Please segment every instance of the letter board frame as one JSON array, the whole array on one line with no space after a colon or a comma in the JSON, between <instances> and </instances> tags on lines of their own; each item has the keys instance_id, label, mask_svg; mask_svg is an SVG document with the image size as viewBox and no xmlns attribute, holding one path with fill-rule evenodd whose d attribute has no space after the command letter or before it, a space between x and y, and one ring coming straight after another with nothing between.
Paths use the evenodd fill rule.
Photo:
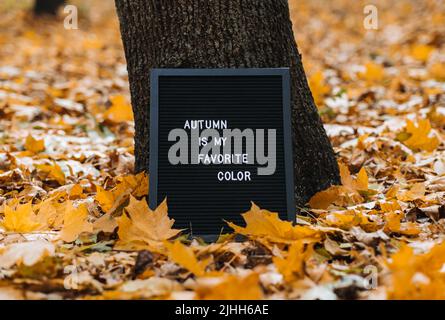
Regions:
<instances>
[{"instance_id":1,"label":"letter board frame","mask_svg":"<svg viewBox=\"0 0 445 320\"><path fill-rule=\"evenodd\" d=\"M160 99L160 86L162 77L181 77L190 77L194 78L199 77L243 77L248 77L251 79L255 77L279 77L281 85L281 96L282 127L284 170L285 204L286 208L285 212L279 212L280 218L295 222L296 216L294 181L294 171L292 135L290 87L290 73L289 68L257 68L235 69L160 69L156 68L151 70L150 79L150 138L149 171L149 206L153 210L158 206L163 199L158 199L159 175L158 177L159 161L159 133L160 127L159 120L161 104ZM228 229L222 218L220 222L221 227L221 231L218 231L214 228L197 227L193 227L194 221L190 221L190 226L191 232L195 235L216 235L221 233L223 227L225 231ZM178 216L170 210L169 204L169 216L175 220L175 225L178 220ZM241 218L241 214L249 209L235 213ZM167 200L175 195L170 196L166 194ZM262 207L273 212L272 208ZM241 221L233 221L238 223Z\"/></svg>"}]
</instances>

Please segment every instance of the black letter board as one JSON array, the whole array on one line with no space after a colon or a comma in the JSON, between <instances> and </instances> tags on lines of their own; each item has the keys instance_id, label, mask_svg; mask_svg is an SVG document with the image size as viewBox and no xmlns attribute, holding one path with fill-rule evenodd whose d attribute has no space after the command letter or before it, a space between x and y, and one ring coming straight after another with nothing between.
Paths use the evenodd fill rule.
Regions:
<instances>
[{"instance_id":1,"label":"black letter board","mask_svg":"<svg viewBox=\"0 0 445 320\"><path fill-rule=\"evenodd\" d=\"M276 69L153 69L151 73L150 174L150 208L154 208L167 198L170 217L175 218L175 228L186 229L194 235L217 235L230 229L223 220L243 225L242 213L248 211L252 201L262 208L278 213L282 219L295 220L290 98L290 77L288 68Z\"/></svg>"}]
</instances>

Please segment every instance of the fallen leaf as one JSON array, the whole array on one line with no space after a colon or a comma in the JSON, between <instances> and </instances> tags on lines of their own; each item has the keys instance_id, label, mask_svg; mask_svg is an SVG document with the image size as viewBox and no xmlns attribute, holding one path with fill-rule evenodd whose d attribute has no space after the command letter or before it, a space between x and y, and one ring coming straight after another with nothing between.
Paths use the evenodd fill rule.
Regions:
<instances>
[{"instance_id":1,"label":"fallen leaf","mask_svg":"<svg viewBox=\"0 0 445 320\"><path fill-rule=\"evenodd\" d=\"M305 261L312 253L312 248L310 247L307 248L305 243L302 241L296 241L291 244L289 248L285 258L277 257L273 257L273 262L286 281L290 282L304 277L304 267Z\"/></svg>"},{"instance_id":2,"label":"fallen leaf","mask_svg":"<svg viewBox=\"0 0 445 320\"><path fill-rule=\"evenodd\" d=\"M60 185L64 185L65 183L65 175L63 171L60 166L56 163L51 164L37 164L36 167L40 172L44 173L45 177L49 180L53 180L57 181Z\"/></svg>"},{"instance_id":3,"label":"fallen leaf","mask_svg":"<svg viewBox=\"0 0 445 320\"><path fill-rule=\"evenodd\" d=\"M1 221L1 225L8 231L21 233L32 232L38 230L42 227L33 211L31 202L24 204L18 204L16 208L14 209L5 204L4 212L5 218Z\"/></svg>"},{"instance_id":4,"label":"fallen leaf","mask_svg":"<svg viewBox=\"0 0 445 320\"><path fill-rule=\"evenodd\" d=\"M40 140L35 139L32 135L28 135L25 142L25 149L29 151L34 153L38 153L43 151L45 150L45 146L44 139Z\"/></svg>"},{"instance_id":5,"label":"fallen leaf","mask_svg":"<svg viewBox=\"0 0 445 320\"><path fill-rule=\"evenodd\" d=\"M206 272L206 268L210 261L210 259L207 259L199 261L196 256L192 248L184 245L179 241L174 241L173 243L167 242L164 243L167 249L169 259L174 262L193 273L197 276L204 276Z\"/></svg>"},{"instance_id":6,"label":"fallen leaf","mask_svg":"<svg viewBox=\"0 0 445 320\"><path fill-rule=\"evenodd\" d=\"M386 224L385 227L385 231L410 236L415 236L419 234L420 230L415 223L411 222L406 222L402 223L401 221L403 217L401 214L399 214L392 212L390 212L385 215Z\"/></svg>"},{"instance_id":7,"label":"fallen leaf","mask_svg":"<svg viewBox=\"0 0 445 320\"><path fill-rule=\"evenodd\" d=\"M369 62L365 64L365 71L359 75L368 82L371 83L381 82L384 78L385 74L384 68L380 65L373 62Z\"/></svg>"},{"instance_id":8,"label":"fallen leaf","mask_svg":"<svg viewBox=\"0 0 445 320\"><path fill-rule=\"evenodd\" d=\"M88 220L88 210L85 204L81 204L77 207L74 207L72 202L68 201L66 205L64 216L64 221L60 236L62 240L69 243L75 241L81 233L86 232L93 232L93 226Z\"/></svg>"},{"instance_id":9,"label":"fallen leaf","mask_svg":"<svg viewBox=\"0 0 445 320\"><path fill-rule=\"evenodd\" d=\"M55 249L54 245L46 241L41 240L33 241L12 244L0 250L0 268L9 268L16 264L23 264L26 266L31 266L35 264L45 257L49 256L53 256L55 253Z\"/></svg>"},{"instance_id":10,"label":"fallen leaf","mask_svg":"<svg viewBox=\"0 0 445 320\"><path fill-rule=\"evenodd\" d=\"M412 185L410 189L406 191L401 191L397 193L397 199L401 201L408 201L421 200L425 199L425 195L426 189L424 183L417 183L413 185Z\"/></svg>"},{"instance_id":11,"label":"fallen leaf","mask_svg":"<svg viewBox=\"0 0 445 320\"><path fill-rule=\"evenodd\" d=\"M128 103L126 97L121 95L118 95L110 97L111 106L104 114L104 118L112 122L117 123L129 121L133 121L133 113L132 108L130 103Z\"/></svg>"},{"instance_id":12,"label":"fallen leaf","mask_svg":"<svg viewBox=\"0 0 445 320\"><path fill-rule=\"evenodd\" d=\"M411 56L417 60L424 62L426 62L429 58L431 54L434 49L434 47L428 45L422 44L415 44L411 49Z\"/></svg>"},{"instance_id":13,"label":"fallen leaf","mask_svg":"<svg viewBox=\"0 0 445 320\"><path fill-rule=\"evenodd\" d=\"M431 66L429 70L431 76L437 80L440 81L445 81L445 63L442 63L438 62L432 65Z\"/></svg>"},{"instance_id":14,"label":"fallen leaf","mask_svg":"<svg viewBox=\"0 0 445 320\"><path fill-rule=\"evenodd\" d=\"M94 222L93 226L95 231L101 231L107 233L112 233L118 226L118 224L116 220L110 213L106 213Z\"/></svg>"},{"instance_id":15,"label":"fallen leaf","mask_svg":"<svg viewBox=\"0 0 445 320\"><path fill-rule=\"evenodd\" d=\"M308 81L313 96L316 104L318 107L323 101L324 97L330 90L329 86L325 85L325 80L322 72L317 72L310 76Z\"/></svg>"},{"instance_id":16,"label":"fallen leaf","mask_svg":"<svg viewBox=\"0 0 445 320\"><path fill-rule=\"evenodd\" d=\"M430 121L427 119L419 119L416 124L410 120L407 120L407 124L405 129L409 136L409 138L402 141L404 144L414 151L418 151L421 150L431 152L435 150L440 144L439 140L436 135L432 134Z\"/></svg>"},{"instance_id":17,"label":"fallen leaf","mask_svg":"<svg viewBox=\"0 0 445 320\"><path fill-rule=\"evenodd\" d=\"M181 230L173 229L174 220L169 218L167 212L168 209L166 200L162 203L159 206L156 210L152 211L148 206L145 198L139 201L133 197L130 197L130 203L125 209L126 214L124 214L117 219L119 229L118 231L119 241L117 245L120 248L125 248L129 249L135 247L142 248L146 245L151 246L163 241L170 239L179 234Z\"/></svg>"},{"instance_id":18,"label":"fallen leaf","mask_svg":"<svg viewBox=\"0 0 445 320\"><path fill-rule=\"evenodd\" d=\"M196 289L196 299L203 300L258 300L263 298L263 294L259 282L259 278L256 273L252 273L244 277L240 277L233 275L229 275L224 277L214 278L204 278L198 280L198 286Z\"/></svg>"},{"instance_id":19,"label":"fallen leaf","mask_svg":"<svg viewBox=\"0 0 445 320\"><path fill-rule=\"evenodd\" d=\"M112 208L114 204L116 198L112 191L108 191L99 186L96 186L97 193L96 194L95 199L100 205L103 211L106 212Z\"/></svg>"},{"instance_id":20,"label":"fallen leaf","mask_svg":"<svg viewBox=\"0 0 445 320\"><path fill-rule=\"evenodd\" d=\"M235 230L236 233L243 235L269 239L273 242L282 242L289 243L298 240L305 240L309 242L320 239L320 233L308 226L295 226L289 221L284 221L279 218L278 213L268 211L260 208L252 202L251 209L242 215L246 223L246 227L241 227L229 222L227 222L230 227Z\"/></svg>"},{"instance_id":21,"label":"fallen leaf","mask_svg":"<svg viewBox=\"0 0 445 320\"><path fill-rule=\"evenodd\" d=\"M391 256L391 260L388 264L390 273L389 278L388 299L408 299L413 300L424 299L433 300L438 299L442 300L445 299L445 279L443 275L443 266L445 263L445 243L440 243L432 247L428 252L420 254L416 254L412 248L405 244L402 245L398 252Z\"/></svg>"}]
</instances>

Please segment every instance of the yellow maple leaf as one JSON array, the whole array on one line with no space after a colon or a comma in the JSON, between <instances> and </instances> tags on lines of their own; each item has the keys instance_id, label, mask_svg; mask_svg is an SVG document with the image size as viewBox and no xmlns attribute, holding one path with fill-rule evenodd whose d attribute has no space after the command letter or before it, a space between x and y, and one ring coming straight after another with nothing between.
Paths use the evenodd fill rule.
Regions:
<instances>
[{"instance_id":1,"label":"yellow maple leaf","mask_svg":"<svg viewBox=\"0 0 445 320\"><path fill-rule=\"evenodd\" d=\"M34 205L33 208L36 213L36 217L38 222L47 229L60 229L63 224L63 218L66 207L68 204L68 202L59 202L59 200L67 195L64 193L56 193L56 194Z\"/></svg>"},{"instance_id":2,"label":"yellow maple leaf","mask_svg":"<svg viewBox=\"0 0 445 320\"><path fill-rule=\"evenodd\" d=\"M369 179L366 171L364 167L362 167L359 172L357 176L356 183L356 190L363 191L364 191L368 190L369 186Z\"/></svg>"},{"instance_id":3,"label":"yellow maple leaf","mask_svg":"<svg viewBox=\"0 0 445 320\"><path fill-rule=\"evenodd\" d=\"M24 204L18 204L16 208L14 209L5 204L4 211L4 218L1 223L1 224L7 231L23 233L32 232L38 230L42 227L33 211L31 202Z\"/></svg>"},{"instance_id":4,"label":"yellow maple leaf","mask_svg":"<svg viewBox=\"0 0 445 320\"><path fill-rule=\"evenodd\" d=\"M391 201L383 202L379 202L380 207L382 212L395 212L400 211L402 210L400 204L395 200Z\"/></svg>"},{"instance_id":5,"label":"yellow maple leaf","mask_svg":"<svg viewBox=\"0 0 445 320\"><path fill-rule=\"evenodd\" d=\"M377 229L378 225L370 221L364 214L359 211L353 210L349 210L342 212L334 212L327 215L324 221L330 226L348 230L355 226L361 226L365 230L369 231Z\"/></svg>"},{"instance_id":6,"label":"yellow maple leaf","mask_svg":"<svg viewBox=\"0 0 445 320\"><path fill-rule=\"evenodd\" d=\"M97 191L95 199L100 205L104 212L108 212L112 208L124 202L131 194L137 198L145 196L148 194L148 176L143 172L136 175L128 175L121 177L117 178L118 184L110 191L106 190L99 186L96 186Z\"/></svg>"},{"instance_id":7,"label":"yellow maple leaf","mask_svg":"<svg viewBox=\"0 0 445 320\"><path fill-rule=\"evenodd\" d=\"M60 185L64 185L65 183L65 175L63 171L60 166L56 163L51 164L37 164L36 166L37 170L41 172L45 175L47 180L53 180L57 181Z\"/></svg>"},{"instance_id":8,"label":"yellow maple leaf","mask_svg":"<svg viewBox=\"0 0 445 320\"><path fill-rule=\"evenodd\" d=\"M426 62L429 58L431 54L434 49L434 47L428 45L422 44L417 44L411 47L411 56L417 60L424 62Z\"/></svg>"},{"instance_id":9,"label":"yellow maple leaf","mask_svg":"<svg viewBox=\"0 0 445 320\"><path fill-rule=\"evenodd\" d=\"M401 141L407 146L414 151L422 150L431 152L435 150L439 146L440 142L437 136L432 134L430 121L427 119L419 119L416 125L412 120L407 120L407 124L405 130L408 135L407 139Z\"/></svg>"},{"instance_id":10,"label":"yellow maple leaf","mask_svg":"<svg viewBox=\"0 0 445 320\"><path fill-rule=\"evenodd\" d=\"M118 186L122 188L126 188L131 189L131 193L133 196L138 198L144 196L148 195L149 188L148 181L148 177L146 173L142 172L135 175L127 175L120 177L116 178L120 182Z\"/></svg>"},{"instance_id":11,"label":"yellow maple leaf","mask_svg":"<svg viewBox=\"0 0 445 320\"><path fill-rule=\"evenodd\" d=\"M368 192L368 176L364 167L362 167L358 174L356 179L353 178L347 166L342 163L339 163L339 168L342 185L340 186L332 186L325 190L319 192L312 196L309 202L310 207L316 209L327 209L330 205L345 206L361 203L365 200L360 193Z\"/></svg>"},{"instance_id":12,"label":"yellow maple leaf","mask_svg":"<svg viewBox=\"0 0 445 320\"><path fill-rule=\"evenodd\" d=\"M67 201L65 210L63 226L61 232L61 239L66 242L72 242L76 240L81 233L86 232L93 232L93 226L88 220L88 209L85 204L80 204L77 208L73 206L72 201Z\"/></svg>"},{"instance_id":13,"label":"yellow maple leaf","mask_svg":"<svg viewBox=\"0 0 445 320\"><path fill-rule=\"evenodd\" d=\"M145 198L139 201L131 196L129 205L125 209L126 213L117 219L119 229L118 231L119 241L117 245L120 249L142 248L145 246L159 246L158 242L170 239L177 235L182 230L172 229L175 220L169 218L167 212L168 209L166 200L162 203L159 206L156 210L152 211L148 206Z\"/></svg>"},{"instance_id":14,"label":"yellow maple leaf","mask_svg":"<svg viewBox=\"0 0 445 320\"><path fill-rule=\"evenodd\" d=\"M306 260L312 253L312 247L306 248L304 241L296 241L290 245L286 258L276 257L273 258L273 262L286 281L290 282L294 280L300 279L304 277L304 265Z\"/></svg>"},{"instance_id":15,"label":"yellow maple leaf","mask_svg":"<svg viewBox=\"0 0 445 320\"><path fill-rule=\"evenodd\" d=\"M408 244L403 244L397 253L391 256L388 266L390 273L390 279L388 289L388 299L406 299L412 300L425 299L438 299L442 300L445 299L445 278L442 270L445 263L445 241L431 248L428 252L421 254L416 254L412 248Z\"/></svg>"},{"instance_id":16,"label":"yellow maple leaf","mask_svg":"<svg viewBox=\"0 0 445 320\"><path fill-rule=\"evenodd\" d=\"M397 194L400 188L398 185L392 185L387 191L385 195L386 198L389 199L396 197Z\"/></svg>"},{"instance_id":17,"label":"yellow maple leaf","mask_svg":"<svg viewBox=\"0 0 445 320\"><path fill-rule=\"evenodd\" d=\"M353 178L350 172L348 167L344 164L343 163L339 163L339 167L342 185L349 189L353 191L364 191L368 190L368 176L366 171L364 167L361 168L358 174L356 179Z\"/></svg>"},{"instance_id":18,"label":"yellow maple leaf","mask_svg":"<svg viewBox=\"0 0 445 320\"><path fill-rule=\"evenodd\" d=\"M412 185L410 189L406 191L402 191L397 193L397 199L401 201L409 201L420 200L424 200L425 198L426 189L424 183L417 183L413 185Z\"/></svg>"},{"instance_id":19,"label":"yellow maple leaf","mask_svg":"<svg viewBox=\"0 0 445 320\"><path fill-rule=\"evenodd\" d=\"M341 196L342 192L345 188L341 186L332 186L327 189L319 192L312 196L310 200L309 201L309 206L314 209L327 209L331 204L335 204L339 205L337 200L341 200Z\"/></svg>"},{"instance_id":20,"label":"yellow maple leaf","mask_svg":"<svg viewBox=\"0 0 445 320\"><path fill-rule=\"evenodd\" d=\"M43 225L45 225L49 229L55 227L60 227L63 221L63 214L56 206L53 202L52 198L43 201L39 204L35 206L38 212L36 216L37 220ZM57 206L61 206L59 203Z\"/></svg>"},{"instance_id":21,"label":"yellow maple leaf","mask_svg":"<svg viewBox=\"0 0 445 320\"><path fill-rule=\"evenodd\" d=\"M79 198L81 198L83 194L83 189L81 185L79 184L74 184L71 188L69 192L69 195L70 199Z\"/></svg>"},{"instance_id":22,"label":"yellow maple leaf","mask_svg":"<svg viewBox=\"0 0 445 320\"><path fill-rule=\"evenodd\" d=\"M25 149L29 151L34 153L38 153L45 150L45 148L44 139L40 140L35 139L32 135L28 135L25 141Z\"/></svg>"},{"instance_id":23,"label":"yellow maple leaf","mask_svg":"<svg viewBox=\"0 0 445 320\"><path fill-rule=\"evenodd\" d=\"M322 103L325 95L330 92L329 86L325 85L323 73L319 71L309 77L309 85L316 104L318 106Z\"/></svg>"},{"instance_id":24,"label":"yellow maple leaf","mask_svg":"<svg viewBox=\"0 0 445 320\"><path fill-rule=\"evenodd\" d=\"M296 240L305 240L309 242L318 240L321 236L319 232L307 226L295 226L289 221L284 221L279 218L278 213L262 209L253 203L252 204L251 209L242 215L246 223L246 227L241 227L227 221L228 224L236 233L252 237L264 238L274 242L290 243Z\"/></svg>"},{"instance_id":25,"label":"yellow maple leaf","mask_svg":"<svg viewBox=\"0 0 445 320\"><path fill-rule=\"evenodd\" d=\"M263 293L259 281L259 277L256 273L252 273L244 277L240 277L233 275L229 275L217 278L208 278L198 279L198 285L195 291L196 299L203 300L258 300L263 298Z\"/></svg>"},{"instance_id":26,"label":"yellow maple leaf","mask_svg":"<svg viewBox=\"0 0 445 320\"><path fill-rule=\"evenodd\" d=\"M385 215L386 224L385 227L385 231L390 232L401 234L409 236L414 236L419 235L420 231L416 224L411 222L406 222L402 223L401 221L403 217L401 214L399 214L392 212L390 212Z\"/></svg>"},{"instance_id":27,"label":"yellow maple leaf","mask_svg":"<svg viewBox=\"0 0 445 320\"><path fill-rule=\"evenodd\" d=\"M126 97L121 95L118 95L110 97L111 106L104 114L104 118L112 122L117 123L129 121L133 121L133 113L132 108L130 103L128 103Z\"/></svg>"},{"instance_id":28,"label":"yellow maple leaf","mask_svg":"<svg viewBox=\"0 0 445 320\"><path fill-rule=\"evenodd\" d=\"M112 233L118 226L116 219L110 214L112 213L106 213L94 222L93 226L94 230L101 231L107 233Z\"/></svg>"},{"instance_id":29,"label":"yellow maple leaf","mask_svg":"<svg viewBox=\"0 0 445 320\"><path fill-rule=\"evenodd\" d=\"M112 208L114 204L115 200L115 196L112 191L108 191L99 186L96 186L96 190L97 192L95 198L95 199L100 205L103 211L106 212Z\"/></svg>"},{"instance_id":30,"label":"yellow maple leaf","mask_svg":"<svg viewBox=\"0 0 445 320\"><path fill-rule=\"evenodd\" d=\"M172 261L188 270L197 276L202 276L206 273L206 269L211 259L207 259L199 261L196 256L192 248L187 246L183 244L179 241L175 241L171 243L167 241L164 244L167 249L169 259Z\"/></svg>"},{"instance_id":31,"label":"yellow maple leaf","mask_svg":"<svg viewBox=\"0 0 445 320\"><path fill-rule=\"evenodd\" d=\"M436 62L438 63L434 63L429 69L429 72L432 77L439 81L445 81L445 63Z\"/></svg>"},{"instance_id":32,"label":"yellow maple leaf","mask_svg":"<svg viewBox=\"0 0 445 320\"><path fill-rule=\"evenodd\" d=\"M385 73L384 68L380 65L373 62L369 62L365 64L365 72L358 74L369 83L373 83L380 82L384 79Z\"/></svg>"}]
</instances>

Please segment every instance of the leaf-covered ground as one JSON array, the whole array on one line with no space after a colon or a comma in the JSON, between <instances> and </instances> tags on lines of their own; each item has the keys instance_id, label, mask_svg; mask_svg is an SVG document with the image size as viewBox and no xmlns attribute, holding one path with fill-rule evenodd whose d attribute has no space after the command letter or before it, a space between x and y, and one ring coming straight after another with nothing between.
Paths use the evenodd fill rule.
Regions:
<instances>
[{"instance_id":1,"label":"leaf-covered ground","mask_svg":"<svg viewBox=\"0 0 445 320\"><path fill-rule=\"evenodd\" d=\"M445 146L445 4L440 1L376 1L379 15L379 30L366 31L363 27L363 1L291 1L294 27L313 94L338 157L343 183L317 194L301 212L296 226L278 219L277 215L254 205L244 216L246 226L230 225L234 233L221 236L217 243L207 244L198 239L192 241L173 227L165 203L152 213L144 200L149 188L145 174L134 175L133 128L125 62L112 2L90 1L80 5L80 30L64 30L62 20L36 19L13 1L5 1L0 7L0 298L26 299L260 299L380 299L445 298ZM235 233L247 236L247 242L233 241Z\"/></svg>"}]
</instances>

